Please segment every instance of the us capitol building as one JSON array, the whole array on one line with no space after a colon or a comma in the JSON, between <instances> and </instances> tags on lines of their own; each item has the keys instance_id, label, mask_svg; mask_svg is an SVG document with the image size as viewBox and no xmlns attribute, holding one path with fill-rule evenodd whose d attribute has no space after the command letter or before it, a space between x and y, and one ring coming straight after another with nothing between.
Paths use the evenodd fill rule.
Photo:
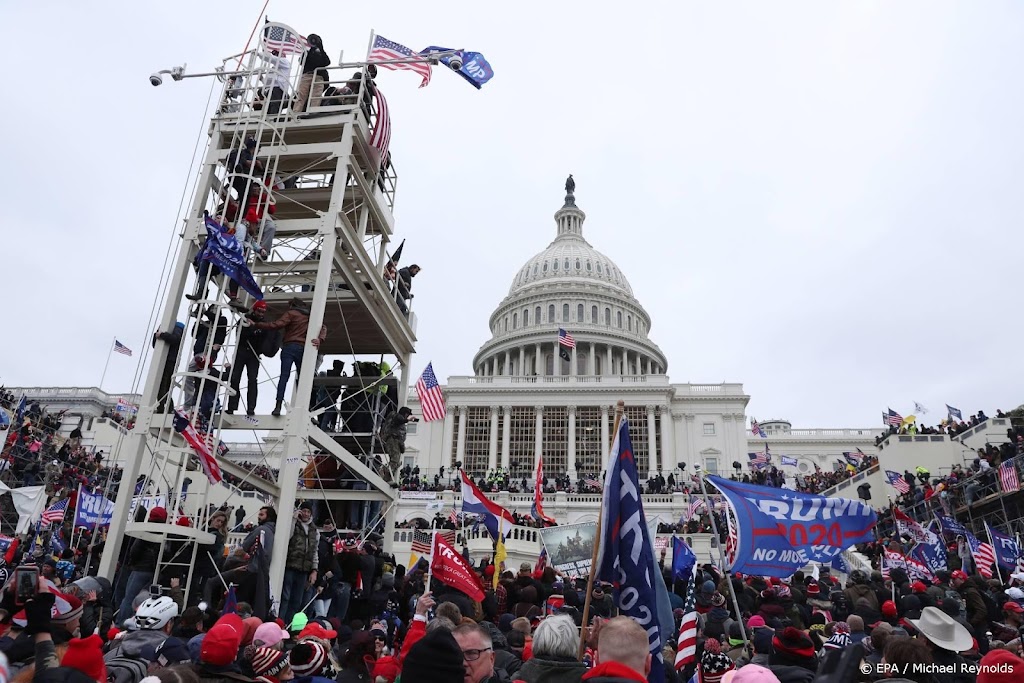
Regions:
<instances>
[{"instance_id":1,"label":"us capitol building","mask_svg":"<svg viewBox=\"0 0 1024 683\"><path fill-rule=\"evenodd\" d=\"M489 317L490 336L473 358L474 375L449 377L444 392L448 411L444 420L410 425L405 462L431 474L444 466L447 481L458 464L476 479L499 467L510 471L513 481L528 480L531 490L536 454L542 454L545 477L599 478L611 441L616 401L624 401L640 477L679 475L684 464L687 480L697 462L710 473L732 474L734 461L747 468L748 452L761 452L769 442L774 465L785 455L797 459L797 466L783 468L792 475L835 469L844 451L874 452L874 438L882 429L793 429L786 419L761 422L768 439L751 434L745 412L749 399L741 383L683 384L670 382L668 358L651 338L652 320L618 266L584 239L585 213L576 204L574 181L568 178L564 205L555 212L555 239L514 273L508 293ZM561 523L595 519L600 496L558 493L546 496L545 509ZM560 355L558 328L566 329L575 340L575 347ZM521 512L529 511L528 496L499 494ZM410 408L421 415L415 392L411 391Z\"/></svg>"}]
</instances>

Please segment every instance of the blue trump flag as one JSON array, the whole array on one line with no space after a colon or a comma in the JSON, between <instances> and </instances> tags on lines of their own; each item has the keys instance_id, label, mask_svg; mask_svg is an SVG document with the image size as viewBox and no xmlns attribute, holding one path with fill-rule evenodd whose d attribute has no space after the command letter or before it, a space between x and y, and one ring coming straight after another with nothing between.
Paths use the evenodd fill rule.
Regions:
<instances>
[{"instance_id":1,"label":"blue trump flag","mask_svg":"<svg viewBox=\"0 0 1024 683\"><path fill-rule=\"evenodd\" d=\"M456 52L462 62L462 67L455 72L476 88L481 89L494 75L493 69L481 53L462 50L454 50L437 46L429 46L419 52L425 55L437 52ZM438 58L441 63L451 68L451 56Z\"/></svg>"},{"instance_id":2,"label":"blue trump flag","mask_svg":"<svg viewBox=\"0 0 1024 683\"><path fill-rule=\"evenodd\" d=\"M853 545L873 539L877 515L868 504L843 498L831 498L727 480L716 476L708 476L707 480L726 496L735 512L737 524L737 549L732 572L782 578L788 577L811 562L831 563L842 551Z\"/></svg>"},{"instance_id":3,"label":"blue trump flag","mask_svg":"<svg viewBox=\"0 0 1024 683\"><path fill-rule=\"evenodd\" d=\"M673 537L673 547L672 576L673 580L688 580L696 561L696 557L693 552L683 539L677 537Z\"/></svg>"},{"instance_id":4,"label":"blue trump flag","mask_svg":"<svg viewBox=\"0 0 1024 683\"><path fill-rule=\"evenodd\" d=\"M918 543L911 552L912 557L926 566L933 573L947 568L947 557L945 548L941 542L934 543Z\"/></svg>"},{"instance_id":5,"label":"blue trump flag","mask_svg":"<svg viewBox=\"0 0 1024 683\"><path fill-rule=\"evenodd\" d=\"M109 500L100 494L93 494L80 485L78 495L74 526L79 527L108 526L111 521L114 508L114 502Z\"/></svg>"},{"instance_id":6,"label":"blue trump flag","mask_svg":"<svg viewBox=\"0 0 1024 683\"><path fill-rule=\"evenodd\" d=\"M955 519L951 517L943 515L937 515L941 530L944 532L962 536L966 538L974 536L964 526Z\"/></svg>"},{"instance_id":7,"label":"blue trump flag","mask_svg":"<svg viewBox=\"0 0 1024 683\"><path fill-rule=\"evenodd\" d=\"M642 505L638 473L628 429L628 420L622 419L609 455L605 485L595 579L611 582L616 587L616 604L621 614L630 617L642 626L648 634L652 662L648 682L661 683L665 680L662 646L671 635L663 632L658 613L656 577L661 570L657 564Z\"/></svg>"},{"instance_id":8,"label":"blue trump flag","mask_svg":"<svg viewBox=\"0 0 1024 683\"><path fill-rule=\"evenodd\" d=\"M263 294L253 277L246 263L243 249L236 237L228 232L228 228L219 224L206 213L205 218L205 224L207 232L207 239L200 252L200 260L206 260L218 268L229 278L234 281L257 300L263 300Z\"/></svg>"},{"instance_id":9,"label":"blue trump flag","mask_svg":"<svg viewBox=\"0 0 1024 683\"><path fill-rule=\"evenodd\" d=\"M1000 566L1010 570L1016 570L1020 553L1018 545L1015 538L997 531L986 523L987 530L991 537L996 555L997 561Z\"/></svg>"},{"instance_id":10,"label":"blue trump flag","mask_svg":"<svg viewBox=\"0 0 1024 683\"><path fill-rule=\"evenodd\" d=\"M839 554L832 560L831 567L837 571L849 575L852 570L844 555Z\"/></svg>"}]
</instances>

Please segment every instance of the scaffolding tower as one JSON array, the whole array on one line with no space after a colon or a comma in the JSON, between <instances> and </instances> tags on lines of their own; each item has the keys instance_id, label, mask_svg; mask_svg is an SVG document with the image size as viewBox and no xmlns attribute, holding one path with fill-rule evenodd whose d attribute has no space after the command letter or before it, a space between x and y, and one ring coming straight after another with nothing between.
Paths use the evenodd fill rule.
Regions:
<instances>
[{"instance_id":1,"label":"scaffolding tower","mask_svg":"<svg viewBox=\"0 0 1024 683\"><path fill-rule=\"evenodd\" d=\"M208 144L168 284L158 330L166 333L185 318L180 345L155 340L134 430L119 457L124 469L99 574L113 579L125 536L161 543L156 576L179 576L186 594L196 594L192 571L209 543L207 487L188 491L188 525L152 522L134 511L133 502L140 473L148 490L165 493L169 512L183 509L185 473L206 483L197 455L174 426L175 408L182 411L214 454L231 431L264 431L281 450L278 481L269 480L220 457L219 468L250 483L275 504L280 524L270 566L270 591L273 600L280 600L292 513L303 481L302 499L319 501L329 512L336 501L381 503L381 526L388 538L393 528L396 491L385 474L379 432L384 410L405 404L415 340L415 315L397 285L390 245L395 227L393 213L397 175L386 148L391 123L365 63L343 64L320 71L305 102L291 101L300 90L301 51L267 39L299 36L285 24L269 23L253 49L225 60L220 96L207 132ZM223 362L234 358L241 330L249 324L243 312L255 301L242 287L235 293L227 277L208 267L199 270L196 258L207 238L207 216L246 243L245 259L268 305L267 322L282 316L296 300L309 311L308 331L281 417L253 409L242 400L235 415L222 411L233 392ZM317 377L318 363L340 357L350 359L354 368L365 368L357 357L395 357L395 372ZM264 396L278 385L279 356L262 360L261 383ZM339 472L326 486L321 471ZM249 206L256 206L258 218L245 220ZM324 342L314 345L323 325L327 330ZM347 401L323 401L325 395Z\"/></svg>"}]
</instances>

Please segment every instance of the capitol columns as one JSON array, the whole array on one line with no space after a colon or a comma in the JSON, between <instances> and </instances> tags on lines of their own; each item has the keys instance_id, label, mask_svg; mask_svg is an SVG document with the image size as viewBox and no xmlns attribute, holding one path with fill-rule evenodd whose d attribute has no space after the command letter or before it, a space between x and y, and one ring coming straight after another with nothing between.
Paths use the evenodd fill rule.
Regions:
<instances>
[{"instance_id":1,"label":"capitol columns","mask_svg":"<svg viewBox=\"0 0 1024 683\"><path fill-rule=\"evenodd\" d=\"M502 467L505 471L509 471L510 457L510 444L511 418L512 406L508 405L502 406L503 417L503 424L501 448L501 457Z\"/></svg>"},{"instance_id":2,"label":"capitol columns","mask_svg":"<svg viewBox=\"0 0 1024 683\"><path fill-rule=\"evenodd\" d=\"M609 343L605 348L606 354L606 363L604 375L612 375L616 374L613 365L613 356L612 347ZM608 449L606 444L604 451L607 453ZM607 434L608 431L606 427L603 433Z\"/></svg>"},{"instance_id":3,"label":"capitol columns","mask_svg":"<svg viewBox=\"0 0 1024 683\"><path fill-rule=\"evenodd\" d=\"M490 433L488 470L492 471L497 468L498 448L498 421L499 417L498 413L499 407L493 404L490 408Z\"/></svg>"},{"instance_id":4,"label":"capitol columns","mask_svg":"<svg viewBox=\"0 0 1024 683\"><path fill-rule=\"evenodd\" d=\"M609 431L610 433L609 418L609 414L614 415L614 407L600 406L601 426L602 459L599 459L598 467L599 471L604 467L603 457L608 455L610 448Z\"/></svg>"},{"instance_id":5,"label":"capitol columns","mask_svg":"<svg viewBox=\"0 0 1024 683\"><path fill-rule=\"evenodd\" d=\"M588 364L588 375L592 376L596 376L596 360L597 348L595 342L591 342L589 345Z\"/></svg>"},{"instance_id":6,"label":"capitol columns","mask_svg":"<svg viewBox=\"0 0 1024 683\"><path fill-rule=\"evenodd\" d=\"M567 470L568 475L575 479L576 471L576 423L577 407L574 405L567 406L568 422L568 447Z\"/></svg>"},{"instance_id":7,"label":"capitol columns","mask_svg":"<svg viewBox=\"0 0 1024 683\"><path fill-rule=\"evenodd\" d=\"M536 471L536 462L543 452L543 423L544 405L539 405L535 407L536 422L535 423L535 446L534 457L530 465L532 471Z\"/></svg>"},{"instance_id":8,"label":"capitol columns","mask_svg":"<svg viewBox=\"0 0 1024 683\"><path fill-rule=\"evenodd\" d=\"M685 426L683 423L684 415L681 413L671 413L673 437L673 459L672 466L675 467L681 461L689 462L691 458L685 443Z\"/></svg>"},{"instance_id":9,"label":"capitol columns","mask_svg":"<svg viewBox=\"0 0 1024 683\"><path fill-rule=\"evenodd\" d=\"M577 375L577 345L573 344L575 345L571 348L571 359L570 363L569 376L573 376Z\"/></svg>"},{"instance_id":10,"label":"capitol columns","mask_svg":"<svg viewBox=\"0 0 1024 683\"><path fill-rule=\"evenodd\" d=\"M450 456L453 439L455 406L449 403L447 404L444 418L442 436L442 458L440 464L448 467L453 463L446 461Z\"/></svg>"},{"instance_id":11,"label":"capitol columns","mask_svg":"<svg viewBox=\"0 0 1024 683\"><path fill-rule=\"evenodd\" d=\"M465 469L465 463L464 456L465 452L466 430L467 415L468 411L466 406L458 406L459 416L456 450L456 460L462 462Z\"/></svg>"},{"instance_id":12,"label":"capitol columns","mask_svg":"<svg viewBox=\"0 0 1024 683\"><path fill-rule=\"evenodd\" d=\"M656 409L656 405L650 404L646 406L648 437L648 454L649 452L648 464L649 478L655 476L660 468L658 463L656 421L655 413Z\"/></svg>"},{"instance_id":13,"label":"capitol columns","mask_svg":"<svg viewBox=\"0 0 1024 683\"><path fill-rule=\"evenodd\" d=\"M538 377L543 376L544 372L542 350L541 344L537 343L535 346L535 355L534 357L535 373Z\"/></svg>"},{"instance_id":14,"label":"capitol columns","mask_svg":"<svg viewBox=\"0 0 1024 683\"><path fill-rule=\"evenodd\" d=\"M676 468L673 435L673 426L672 422L673 418L671 414L669 405L662 405L660 408L661 450L659 462L662 470L667 469L670 471Z\"/></svg>"},{"instance_id":15,"label":"capitol columns","mask_svg":"<svg viewBox=\"0 0 1024 683\"><path fill-rule=\"evenodd\" d=\"M525 376L528 374L526 370L526 365L525 346L520 344L519 351L519 362L517 370L517 374L521 376Z\"/></svg>"}]
</instances>

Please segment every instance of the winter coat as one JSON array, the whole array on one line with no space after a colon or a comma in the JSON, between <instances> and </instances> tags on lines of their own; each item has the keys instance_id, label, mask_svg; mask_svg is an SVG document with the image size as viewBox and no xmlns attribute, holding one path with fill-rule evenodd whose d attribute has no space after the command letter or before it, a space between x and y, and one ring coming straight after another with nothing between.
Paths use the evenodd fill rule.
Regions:
<instances>
[{"instance_id":1,"label":"winter coat","mask_svg":"<svg viewBox=\"0 0 1024 683\"><path fill-rule=\"evenodd\" d=\"M104 656L104 660L108 662L117 657L143 658L142 652L148 646L156 650L169 636L161 630L143 629L127 633L124 637L113 642L110 649Z\"/></svg>"},{"instance_id":2,"label":"winter coat","mask_svg":"<svg viewBox=\"0 0 1024 683\"><path fill-rule=\"evenodd\" d=\"M583 676L583 680L589 683L646 683L647 676L624 665L618 662L613 661L601 663L591 669Z\"/></svg>"},{"instance_id":3,"label":"winter coat","mask_svg":"<svg viewBox=\"0 0 1024 683\"><path fill-rule=\"evenodd\" d=\"M771 665L769 668L774 675L778 678L780 683L811 683L815 677L815 672L803 667L786 665Z\"/></svg>"},{"instance_id":4,"label":"winter coat","mask_svg":"<svg viewBox=\"0 0 1024 683\"><path fill-rule=\"evenodd\" d=\"M160 552L160 544L139 539L135 539L132 544L126 564L130 570L144 572L154 572L157 564L157 560Z\"/></svg>"},{"instance_id":5,"label":"winter coat","mask_svg":"<svg viewBox=\"0 0 1024 683\"><path fill-rule=\"evenodd\" d=\"M272 522L265 522L254 529L247 535L242 544L242 549L252 557L247 567L248 572L269 571L270 564L273 547L276 523ZM257 552L257 542L260 546Z\"/></svg>"},{"instance_id":6,"label":"winter coat","mask_svg":"<svg viewBox=\"0 0 1024 683\"><path fill-rule=\"evenodd\" d=\"M851 609L855 611L857 599L863 598L867 599L871 605L874 611L879 611L880 607L876 593L871 586L862 584L856 584L847 587L844 592Z\"/></svg>"},{"instance_id":7,"label":"winter coat","mask_svg":"<svg viewBox=\"0 0 1024 683\"><path fill-rule=\"evenodd\" d=\"M305 344L308 328L310 310L303 304L291 306L288 311L275 321L269 322L256 323L255 328L265 330L284 330L282 344L288 344L292 343ZM321 343L326 339L326 327L322 326L318 337Z\"/></svg>"},{"instance_id":8,"label":"winter coat","mask_svg":"<svg viewBox=\"0 0 1024 683\"><path fill-rule=\"evenodd\" d=\"M318 567L318 549L319 533L312 520L304 526L296 519L288 544L286 568L298 571L310 572Z\"/></svg>"},{"instance_id":9,"label":"winter coat","mask_svg":"<svg viewBox=\"0 0 1024 683\"><path fill-rule=\"evenodd\" d=\"M253 355L260 356L262 350L265 331L256 327L254 323L240 328L238 347L238 353L250 353ZM252 323L264 322L262 316L258 319L254 318L251 313L246 316Z\"/></svg>"},{"instance_id":10,"label":"winter coat","mask_svg":"<svg viewBox=\"0 0 1024 683\"><path fill-rule=\"evenodd\" d=\"M193 668L198 676L200 683L231 683L246 682L253 683L253 679L243 675L237 665L233 664L226 666L217 666L200 662Z\"/></svg>"},{"instance_id":11,"label":"winter coat","mask_svg":"<svg viewBox=\"0 0 1024 683\"><path fill-rule=\"evenodd\" d=\"M515 681L524 681L528 683L576 683L581 681L583 675L588 671L585 665L575 659L548 659L535 657L524 663L515 676Z\"/></svg>"}]
</instances>

